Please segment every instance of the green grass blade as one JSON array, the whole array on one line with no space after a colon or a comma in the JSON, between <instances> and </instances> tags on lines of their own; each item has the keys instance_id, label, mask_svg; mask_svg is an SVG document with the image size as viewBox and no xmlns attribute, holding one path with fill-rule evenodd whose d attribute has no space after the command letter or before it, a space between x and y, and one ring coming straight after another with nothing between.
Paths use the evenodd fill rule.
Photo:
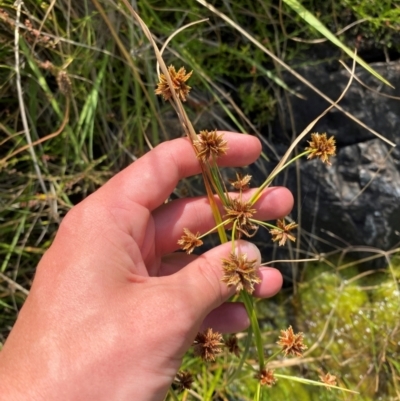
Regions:
<instances>
[{"instance_id":1,"label":"green grass blade","mask_svg":"<svg viewBox=\"0 0 400 401\"><path fill-rule=\"evenodd\" d=\"M81 150L87 137L89 137L89 151L90 159L93 160L93 131L94 127L95 115L97 108L99 97L100 86L104 78L105 72L109 57L106 55L103 60L100 70L96 78L92 91L88 95L84 106L81 113L79 121L77 127L77 131L80 135L79 142L79 147Z\"/></svg>"},{"instance_id":2,"label":"green grass blade","mask_svg":"<svg viewBox=\"0 0 400 401\"><path fill-rule=\"evenodd\" d=\"M11 256L15 249L18 241L24 229L27 216L27 214L23 214L21 218L20 222L13 238L12 242L9 247L8 253L6 255L0 268L0 270L3 274L6 269Z\"/></svg>"},{"instance_id":3,"label":"green grass blade","mask_svg":"<svg viewBox=\"0 0 400 401\"><path fill-rule=\"evenodd\" d=\"M283 0L285 4L286 4L290 7L302 18L310 25L324 36L330 41L334 44L340 48L358 63L374 76L383 82L387 85L393 87L390 83L372 68L362 59L358 56L354 54L352 50L346 46L328 29L311 13L305 8L296 0Z\"/></svg>"}]
</instances>

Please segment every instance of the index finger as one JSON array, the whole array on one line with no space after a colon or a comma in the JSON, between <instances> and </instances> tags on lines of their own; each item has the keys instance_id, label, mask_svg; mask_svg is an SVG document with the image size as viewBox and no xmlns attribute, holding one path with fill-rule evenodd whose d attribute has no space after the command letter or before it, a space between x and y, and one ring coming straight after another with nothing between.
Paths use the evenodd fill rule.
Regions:
<instances>
[{"instance_id":1,"label":"index finger","mask_svg":"<svg viewBox=\"0 0 400 401\"><path fill-rule=\"evenodd\" d=\"M112 194L111 199L126 199L139 204L152 211L163 203L173 191L179 181L183 178L197 174L201 172L200 163L196 156L192 145L187 138L180 138L162 143L149 152L111 179L100 191L107 191ZM259 140L253 136L228 132L220 132L228 143L227 154L218 159L218 165L223 166L243 166L254 162L258 157L261 151L261 145Z\"/></svg>"}]
</instances>

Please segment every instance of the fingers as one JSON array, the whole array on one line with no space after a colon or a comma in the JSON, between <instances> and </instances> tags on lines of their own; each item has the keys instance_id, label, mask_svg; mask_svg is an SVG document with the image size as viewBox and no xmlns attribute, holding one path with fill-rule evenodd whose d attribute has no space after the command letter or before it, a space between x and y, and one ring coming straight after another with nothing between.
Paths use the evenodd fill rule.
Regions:
<instances>
[{"instance_id":1,"label":"fingers","mask_svg":"<svg viewBox=\"0 0 400 401\"><path fill-rule=\"evenodd\" d=\"M198 197L200 198L180 199L161 206L153 212L153 216L155 223L155 233L156 255L164 255L174 251L179 248L177 242L181 237L183 233L183 229L186 228L193 232L205 233L214 227L215 223L208 200L204 197ZM289 214L293 206L293 197L288 189L280 187L266 189L255 206L257 212L254 217L260 220L274 220ZM244 200L250 199L254 191L249 191L242 195ZM223 217L225 211L221 206L220 211Z\"/></svg>"},{"instance_id":2,"label":"fingers","mask_svg":"<svg viewBox=\"0 0 400 401\"><path fill-rule=\"evenodd\" d=\"M258 274L261 279L261 283L256 285L253 296L260 298L268 298L277 294L281 289L283 282L282 274L277 269L270 267L261 267L258 272ZM195 261L199 256L193 254L189 255L182 253L173 253L163 257L160 270L159 271L159 276L168 276L178 272L189 264Z\"/></svg>"},{"instance_id":3,"label":"fingers","mask_svg":"<svg viewBox=\"0 0 400 401\"><path fill-rule=\"evenodd\" d=\"M239 332L244 330L248 327L250 323L247 312L243 304L234 302L231 302L223 304L208 314L204 320L201 326L200 331L206 330L207 328L211 328L215 331L222 333L232 333Z\"/></svg>"},{"instance_id":4,"label":"fingers","mask_svg":"<svg viewBox=\"0 0 400 401\"><path fill-rule=\"evenodd\" d=\"M273 296L279 292L282 286L283 282L283 278L281 273L277 269L268 267L268 268L261 267L258 272L261 279L261 283L255 286L255 290L253 294L255 297L262 298L268 298Z\"/></svg>"},{"instance_id":5,"label":"fingers","mask_svg":"<svg viewBox=\"0 0 400 401\"><path fill-rule=\"evenodd\" d=\"M232 333L246 330L250 323L247 312L243 304L239 302L229 302L221 305L209 313L204 320L201 326L201 330L204 330L210 327L221 333ZM271 297L277 293L281 288L283 282L281 273L277 270L273 268L264 268L259 270L259 274L262 280L260 284L256 285L253 295L257 297L264 298Z\"/></svg>"},{"instance_id":6,"label":"fingers","mask_svg":"<svg viewBox=\"0 0 400 401\"><path fill-rule=\"evenodd\" d=\"M167 255L162 258L161 265L158 271L158 276L168 276L176 273L186 266L190 263L195 261L199 256L191 254L189 255L182 252L177 253L172 253Z\"/></svg>"},{"instance_id":7,"label":"fingers","mask_svg":"<svg viewBox=\"0 0 400 401\"><path fill-rule=\"evenodd\" d=\"M152 211L164 202L176 186L180 179L197 174L201 172L200 165L190 141L185 138L181 138L162 143L114 177L97 192L106 199L110 206L121 207L121 200L126 199L138 203ZM247 135L224 132L224 137L228 142L228 152L217 161L220 166L242 166L254 162L258 157L261 151L261 144L257 138Z\"/></svg>"}]
</instances>

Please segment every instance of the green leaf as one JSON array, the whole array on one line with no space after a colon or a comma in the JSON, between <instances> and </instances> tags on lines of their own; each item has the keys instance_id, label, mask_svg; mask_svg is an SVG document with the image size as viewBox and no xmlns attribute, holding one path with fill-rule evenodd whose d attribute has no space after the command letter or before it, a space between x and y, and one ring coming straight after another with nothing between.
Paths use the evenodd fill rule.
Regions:
<instances>
[{"instance_id":1,"label":"green leaf","mask_svg":"<svg viewBox=\"0 0 400 401\"><path fill-rule=\"evenodd\" d=\"M311 13L305 8L296 0L283 0L285 4L292 8L295 12L309 24L334 44L340 48L345 52L359 64L372 74L374 76L383 82L388 86L393 87L390 83L372 68L362 59L358 56L354 54L352 50L346 46L331 32Z\"/></svg>"}]
</instances>

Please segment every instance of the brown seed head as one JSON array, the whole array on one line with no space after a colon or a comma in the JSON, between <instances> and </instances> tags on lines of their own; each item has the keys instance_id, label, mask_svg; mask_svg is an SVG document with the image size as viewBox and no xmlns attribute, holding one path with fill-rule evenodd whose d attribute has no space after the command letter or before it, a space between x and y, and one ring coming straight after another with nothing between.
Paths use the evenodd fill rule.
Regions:
<instances>
[{"instance_id":1,"label":"brown seed head","mask_svg":"<svg viewBox=\"0 0 400 401\"><path fill-rule=\"evenodd\" d=\"M57 74L57 78L56 78L59 89L62 94L66 96L70 94L72 86L71 81L66 71L61 71Z\"/></svg>"},{"instance_id":2,"label":"brown seed head","mask_svg":"<svg viewBox=\"0 0 400 401\"><path fill-rule=\"evenodd\" d=\"M259 379L261 385L265 385L269 387L270 387L275 384L277 380L274 376L274 374L272 370L263 369L255 376L258 380Z\"/></svg>"},{"instance_id":3,"label":"brown seed head","mask_svg":"<svg viewBox=\"0 0 400 401\"><path fill-rule=\"evenodd\" d=\"M222 352L221 346L223 345L223 339L221 334L217 332L213 332L212 328L208 328L204 333L198 333L194 341L194 350L195 354L199 356L204 360L208 362L211 361L215 361L215 357Z\"/></svg>"},{"instance_id":4,"label":"brown seed head","mask_svg":"<svg viewBox=\"0 0 400 401\"><path fill-rule=\"evenodd\" d=\"M326 375L321 374L319 377L321 381L322 382L326 384L331 386L335 386L337 385L337 381L336 376L329 374L331 373L326 373ZM331 390L331 388L327 386L328 390Z\"/></svg>"},{"instance_id":5,"label":"brown seed head","mask_svg":"<svg viewBox=\"0 0 400 401\"><path fill-rule=\"evenodd\" d=\"M226 283L228 287L231 286L235 286L237 292L244 290L251 294L253 293L254 289L254 285L260 283L262 279L258 278L256 266L257 260L247 260L247 254L242 254L238 256L234 253L231 253L229 259L223 259L222 262L224 272L224 276L221 280Z\"/></svg>"},{"instance_id":6,"label":"brown seed head","mask_svg":"<svg viewBox=\"0 0 400 401\"><path fill-rule=\"evenodd\" d=\"M281 330L281 335L277 344L281 346L285 356L290 355L294 355L298 357L302 357L303 351L308 348L303 342L303 333L301 332L294 334L292 327L291 325L287 330Z\"/></svg>"},{"instance_id":7,"label":"brown seed head","mask_svg":"<svg viewBox=\"0 0 400 401\"><path fill-rule=\"evenodd\" d=\"M181 249L186 251L187 254L191 254L193 252L194 248L202 245L203 241L199 239L200 234L198 231L195 235L189 230L186 228L184 228L184 233L177 243L181 246Z\"/></svg>"},{"instance_id":8,"label":"brown seed head","mask_svg":"<svg viewBox=\"0 0 400 401\"><path fill-rule=\"evenodd\" d=\"M191 373L187 371L179 371L176 376L173 383L175 388L178 393L182 392L186 389L190 389L194 381L193 377Z\"/></svg>"},{"instance_id":9,"label":"brown seed head","mask_svg":"<svg viewBox=\"0 0 400 401\"><path fill-rule=\"evenodd\" d=\"M315 133L311 133L311 141L308 141L309 145L311 145L304 150L311 151L307 159L320 158L322 162L327 163L325 164L331 165L329 158L330 156L334 156L336 153L335 139L332 135L328 140L326 133L321 134Z\"/></svg>"},{"instance_id":10,"label":"brown seed head","mask_svg":"<svg viewBox=\"0 0 400 401\"><path fill-rule=\"evenodd\" d=\"M236 180L228 180L235 189L243 191L249 189L249 183L252 177L253 176L249 175L242 176L242 174L238 173L236 173Z\"/></svg>"},{"instance_id":11,"label":"brown seed head","mask_svg":"<svg viewBox=\"0 0 400 401\"><path fill-rule=\"evenodd\" d=\"M186 101L186 97L190 91L191 87L186 84L186 82L192 75L193 71L187 74L185 68L181 67L177 73L173 65L168 66L168 71L176 94L182 101ZM169 100L172 96L171 89L168 84L166 76L162 72L159 77L159 81L157 85L157 89L155 90L155 94L163 96L164 100Z\"/></svg>"},{"instance_id":12,"label":"brown seed head","mask_svg":"<svg viewBox=\"0 0 400 401\"><path fill-rule=\"evenodd\" d=\"M211 156L217 158L225 154L228 148L227 145L227 141L223 139L223 134L218 134L216 130L211 131L205 130L200 132L197 138L193 143L197 151L197 158L201 160L205 163L209 160Z\"/></svg>"},{"instance_id":13,"label":"brown seed head","mask_svg":"<svg viewBox=\"0 0 400 401\"><path fill-rule=\"evenodd\" d=\"M283 246L286 242L288 239L294 242L296 241L296 237L290 232L292 230L298 226L299 225L293 222L286 225L284 219L280 219L278 220L277 221L277 227L279 228L269 230L270 233L272 237L272 241L274 242L279 241L279 246Z\"/></svg>"},{"instance_id":14,"label":"brown seed head","mask_svg":"<svg viewBox=\"0 0 400 401\"><path fill-rule=\"evenodd\" d=\"M238 358L240 354L240 349L238 345L238 341L236 336L235 335L231 335L225 341L225 345L228 349L229 352L235 354Z\"/></svg>"},{"instance_id":15,"label":"brown seed head","mask_svg":"<svg viewBox=\"0 0 400 401\"><path fill-rule=\"evenodd\" d=\"M239 198L231 199L230 197L228 206L224 206L226 213L225 217L232 220L236 221L237 225L237 230L241 233L248 237L251 237L255 235L259 227L250 221L256 211L252 206L250 202L244 202Z\"/></svg>"}]
</instances>

